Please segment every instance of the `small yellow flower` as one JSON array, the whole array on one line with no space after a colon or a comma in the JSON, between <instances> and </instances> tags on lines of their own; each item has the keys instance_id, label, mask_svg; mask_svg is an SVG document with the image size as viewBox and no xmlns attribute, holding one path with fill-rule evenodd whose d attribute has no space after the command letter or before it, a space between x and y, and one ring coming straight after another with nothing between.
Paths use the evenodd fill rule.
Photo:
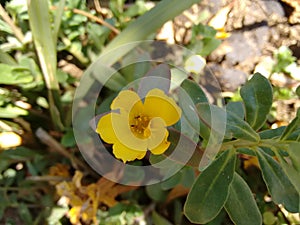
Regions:
<instances>
[{"instance_id":1,"label":"small yellow flower","mask_svg":"<svg viewBox=\"0 0 300 225\"><path fill-rule=\"evenodd\" d=\"M215 36L216 39L225 39L230 37L231 35L231 33L227 32L226 32L224 28L220 28L222 29L217 29L217 32Z\"/></svg>"},{"instance_id":2,"label":"small yellow flower","mask_svg":"<svg viewBox=\"0 0 300 225\"><path fill-rule=\"evenodd\" d=\"M129 90L121 91L111 104L112 112L105 115L99 120L96 131L106 143L113 144L113 153L116 158L120 159L124 162L143 158L149 149L154 154L161 154L167 150L170 144L167 140L169 134L166 127L174 124L181 118L181 109L176 104L174 100L166 95L161 89L151 89L146 96L143 103L136 92Z\"/></svg>"}]
</instances>

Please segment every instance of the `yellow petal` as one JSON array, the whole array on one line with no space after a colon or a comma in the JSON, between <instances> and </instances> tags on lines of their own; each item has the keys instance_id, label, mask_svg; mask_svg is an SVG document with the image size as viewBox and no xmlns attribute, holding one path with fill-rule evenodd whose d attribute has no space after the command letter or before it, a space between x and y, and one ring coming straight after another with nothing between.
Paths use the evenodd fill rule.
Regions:
<instances>
[{"instance_id":1,"label":"yellow petal","mask_svg":"<svg viewBox=\"0 0 300 225\"><path fill-rule=\"evenodd\" d=\"M137 151L143 149L147 149L147 139L143 139L139 138L134 134L130 128L129 119L129 114L127 114L125 110L121 109L120 108L120 113L112 113L112 125L117 138L117 141L122 143L125 146L130 149L136 150Z\"/></svg>"},{"instance_id":2,"label":"yellow petal","mask_svg":"<svg viewBox=\"0 0 300 225\"><path fill-rule=\"evenodd\" d=\"M168 133L167 131L166 137L165 135L164 141L160 143L160 145L153 149L150 149L151 153L155 155L163 154L169 147L170 146L170 142L168 140L167 142Z\"/></svg>"},{"instance_id":3,"label":"yellow petal","mask_svg":"<svg viewBox=\"0 0 300 225\"><path fill-rule=\"evenodd\" d=\"M151 134L149 138L148 139L148 146L147 146L149 150L154 149L160 145L165 139L165 137L167 134L166 124L162 118L156 117L150 120L149 126Z\"/></svg>"},{"instance_id":4,"label":"yellow petal","mask_svg":"<svg viewBox=\"0 0 300 225\"><path fill-rule=\"evenodd\" d=\"M231 33L220 31L218 31L215 36L215 38L220 39L225 39L231 36Z\"/></svg>"},{"instance_id":5,"label":"yellow petal","mask_svg":"<svg viewBox=\"0 0 300 225\"><path fill-rule=\"evenodd\" d=\"M166 95L165 95L163 91L159 89L151 89L153 90L149 91L145 99L144 106L145 111L149 116L154 117L159 117L163 119L166 123L167 127L174 124L180 119L181 115L181 110L177 105L174 100Z\"/></svg>"},{"instance_id":6,"label":"yellow petal","mask_svg":"<svg viewBox=\"0 0 300 225\"><path fill-rule=\"evenodd\" d=\"M122 144L123 143L118 142L113 145L113 154L114 154L116 158L120 159L125 163L128 161L132 161L136 159L142 159L146 154L146 149L140 151L136 151L129 148Z\"/></svg>"},{"instance_id":7,"label":"yellow petal","mask_svg":"<svg viewBox=\"0 0 300 225\"><path fill-rule=\"evenodd\" d=\"M100 119L97 126L96 132L100 134L101 138L106 142L112 144L117 141L117 138L112 125L112 113L109 113L100 118Z\"/></svg>"},{"instance_id":8,"label":"yellow petal","mask_svg":"<svg viewBox=\"0 0 300 225\"><path fill-rule=\"evenodd\" d=\"M113 101L111 105L111 108L112 110L117 109L122 109L126 111L128 113L131 111L134 105L138 105L142 106L142 102L141 102L140 98L136 92L128 90L123 90L125 91L121 91L118 95Z\"/></svg>"},{"instance_id":9,"label":"yellow petal","mask_svg":"<svg viewBox=\"0 0 300 225\"><path fill-rule=\"evenodd\" d=\"M78 224L79 222L80 216L81 206L76 206L74 207L73 207L69 210L68 215L69 218L71 223L74 224Z\"/></svg>"}]
</instances>

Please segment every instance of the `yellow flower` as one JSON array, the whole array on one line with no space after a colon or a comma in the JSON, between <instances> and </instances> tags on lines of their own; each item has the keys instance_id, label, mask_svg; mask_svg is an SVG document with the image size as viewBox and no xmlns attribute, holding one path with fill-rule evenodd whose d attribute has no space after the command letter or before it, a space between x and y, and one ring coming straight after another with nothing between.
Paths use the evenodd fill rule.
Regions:
<instances>
[{"instance_id":1,"label":"yellow flower","mask_svg":"<svg viewBox=\"0 0 300 225\"><path fill-rule=\"evenodd\" d=\"M151 89L146 96L143 103L138 95L138 94L130 90L121 91L111 104L112 112L105 115L99 120L96 131L106 143L113 144L113 153L116 158L123 160L123 162L130 161L143 158L149 149L154 154L161 154L167 150L170 144L167 140L169 134L166 127L174 124L181 118L181 109L176 104L174 100L166 95L161 89Z\"/></svg>"}]
</instances>

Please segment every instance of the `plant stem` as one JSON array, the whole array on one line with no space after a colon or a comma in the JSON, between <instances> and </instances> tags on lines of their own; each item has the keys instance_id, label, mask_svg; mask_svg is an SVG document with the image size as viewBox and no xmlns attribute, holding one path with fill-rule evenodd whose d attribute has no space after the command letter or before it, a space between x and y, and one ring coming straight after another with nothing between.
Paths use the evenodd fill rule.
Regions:
<instances>
[{"instance_id":1,"label":"plant stem","mask_svg":"<svg viewBox=\"0 0 300 225\"><path fill-rule=\"evenodd\" d=\"M79 14L85 16L90 19L95 21L100 24L108 28L116 34L119 34L120 32L120 31L110 24L100 18L93 15L87 12L74 8L73 11L74 13Z\"/></svg>"},{"instance_id":2,"label":"plant stem","mask_svg":"<svg viewBox=\"0 0 300 225\"><path fill-rule=\"evenodd\" d=\"M24 37L24 36L20 28L16 26L10 17L0 3L0 15L3 19L10 27L18 40L22 43L23 43Z\"/></svg>"},{"instance_id":3,"label":"plant stem","mask_svg":"<svg viewBox=\"0 0 300 225\"><path fill-rule=\"evenodd\" d=\"M285 146L287 143L288 142L284 142L274 139L265 139L261 140L258 142L254 142L243 140L238 139L238 140L231 141L223 143L221 149L221 151L226 150L233 147L234 148L236 149L241 148L245 148L264 147L273 148L274 146L278 148L285 148Z\"/></svg>"},{"instance_id":4,"label":"plant stem","mask_svg":"<svg viewBox=\"0 0 300 225\"><path fill-rule=\"evenodd\" d=\"M73 13L85 16L86 17L91 20L94 20L95 22L100 24L108 28L113 32L116 34L118 34L121 32L118 29L113 26L102 19L98 17L93 15L88 12L78 9L74 8L73 10L72 8ZM56 8L57 7L53 6L50 8L56 10ZM66 6L64 9L65 11L68 10L69 10Z\"/></svg>"}]
</instances>

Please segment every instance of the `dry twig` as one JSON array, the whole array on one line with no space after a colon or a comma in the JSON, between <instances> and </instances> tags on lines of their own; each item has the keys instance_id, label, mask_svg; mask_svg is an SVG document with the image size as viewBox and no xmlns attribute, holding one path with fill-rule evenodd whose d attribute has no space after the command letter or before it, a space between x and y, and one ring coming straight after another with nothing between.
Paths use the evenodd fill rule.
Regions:
<instances>
[{"instance_id":1,"label":"dry twig","mask_svg":"<svg viewBox=\"0 0 300 225\"><path fill-rule=\"evenodd\" d=\"M3 19L10 27L17 38L21 43L23 43L24 37L24 36L20 28L16 26L10 17L0 3L0 15Z\"/></svg>"},{"instance_id":2,"label":"dry twig","mask_svg":"<svg viewBox=\"0 0 300 225\"><path fill-rule=\"evenodd\" d=\"M82 168L86 170L89 170L89 168L81 161L72 154L69 152L58 142L43 129L42 128L38 128L36 132L36 136L40 139L40 141L48 146L53 150L66 157L70 159L75 169Z\"/></svg>"},{"instance_id":3,"label":"dry twig","mask_svg":"<svg viewBox=\"0 0 300 225\"><path fill-rule=\"evenodd\" d=\"M79 14L85 16L89 19L93 20L98 23L104 26L105 26L114 32L115 34L119 34L120 32L120 31L110 24L100 18L93 15L85 11L77 9L73 9L73 12L77 14Z\"/></svg>"}]
</instances>

